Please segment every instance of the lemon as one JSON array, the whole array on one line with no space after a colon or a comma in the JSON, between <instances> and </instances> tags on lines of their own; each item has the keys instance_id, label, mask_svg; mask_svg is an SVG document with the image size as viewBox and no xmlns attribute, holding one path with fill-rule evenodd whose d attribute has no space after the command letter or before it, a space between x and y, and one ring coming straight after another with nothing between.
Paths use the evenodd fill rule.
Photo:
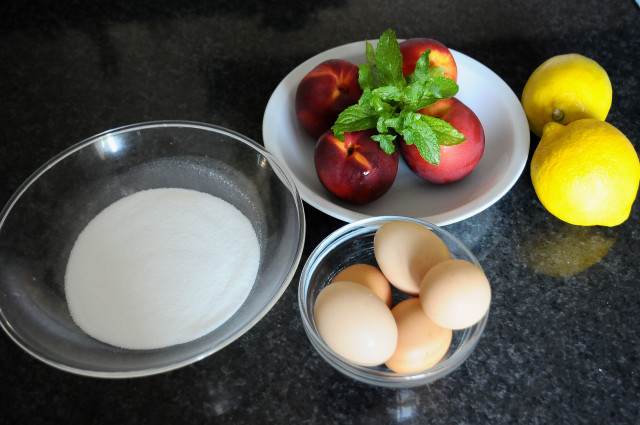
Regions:
<instances>
[{"instance_id":1,"label":"lemon","mask_svg":"<svg viewBox=\"0 0 640 425\"><path fill-rule=\"evenodd\" d=\"M610 80L605 70L596 61L576 53L555 56L547 60L534 70L526 83L522 94L521 101L532 132L540 137L542 133L543 126L548 122L556 122L562 124L567 124L576 120L586 118L592 118L604 121L608 114L612 101L612 88Z\"/></svg>"},{"instance_id":2,"label":"lemon","mask_svg":"<svg viewBox=\"0 0 640 425\"><path fill-rule=\"evenodd\" d=\"M637 194L640 181L640 162L633 146L623 133L609 123L594 119L580 119L565 126L551 122L545 125L541 140L532 157L530 170L533 186L540 201L549 212L558 218L570 224L588 226L592 225L615 226L625 221L628 217Z\"/></svg>"}]
</instances>

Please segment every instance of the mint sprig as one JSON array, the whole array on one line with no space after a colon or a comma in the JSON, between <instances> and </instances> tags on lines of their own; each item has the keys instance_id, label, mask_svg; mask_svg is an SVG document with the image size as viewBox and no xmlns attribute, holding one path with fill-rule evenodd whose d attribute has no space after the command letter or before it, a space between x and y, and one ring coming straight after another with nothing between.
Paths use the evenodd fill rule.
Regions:
<instances>
[{"instance_id":1,"label":"mint sprig","mask_svg":"<svg viewBox=\"0 0 640 425\"><path fill-rule=\"evenodd\" d=\"M376 50L367 40L365 47L366 64L359 64L359 83L364 92L356 105L350 106L341 113L332 129L337 138L344 140L344 133L375 128L378 134L372 136L386 153L391 154L395 151L394 141L398 135L402 135L407 144L416 146L422 158L431 163L438 164L440 159L440 145L455 145L463 142L467 139L457 130L444 120L418 113L419 110L456 94L459 88L456 82L446 77L442 68L430 66L429 61L430 50L425 51L417 61L415 71L404 78L402 71L402 54L394 32L389 29L380 36Z\"/></svg>"}]
</instances>

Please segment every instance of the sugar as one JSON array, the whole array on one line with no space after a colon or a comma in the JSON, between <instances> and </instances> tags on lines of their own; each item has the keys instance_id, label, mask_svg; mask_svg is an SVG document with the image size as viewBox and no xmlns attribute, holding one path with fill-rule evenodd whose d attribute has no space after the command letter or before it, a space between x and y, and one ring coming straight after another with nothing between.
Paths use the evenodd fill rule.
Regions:
<instances>
[{"instance_id":1,"label":"sugar","mask_svg":"<svg viewBox=\"0 0 640 425\"><path fill-rule=\"evenodd\" d=\"M90 336L107 344L130 349L154 349L192 341L216 329L232 316L248 297L258 272L260 257L259 243L252 225L242 213L226 201L208 194L187 189L163 188L141 191L113 203L97 215L82 231L72 248L65 275L65 290L70 313L75 323Z\"/></svg>"}]
</instances>

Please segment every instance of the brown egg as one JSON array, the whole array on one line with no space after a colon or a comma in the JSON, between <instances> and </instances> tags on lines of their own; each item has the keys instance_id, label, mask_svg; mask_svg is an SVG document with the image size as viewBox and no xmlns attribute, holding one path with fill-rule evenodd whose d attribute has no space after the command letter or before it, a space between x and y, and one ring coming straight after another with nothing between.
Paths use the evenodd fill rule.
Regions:
<instances>
[{"instance_id":1,"label":"brown egg","mask_svg":"<svg viewBox=\"0 0 640 425\"><path fill-rule=\"evenodd\" d=\"M400 290L413 296L419 295L421 279L431 267L441 261L452 257L445 243L437 235L427 228L417 223L401 221L392 221L381 226L377 231L374 238L374 254L379 267L390 283Z\"/></svg>"},{"instance_id":2,"label":"brown egg","mask_svg":"<svg viewBox=\"0 0 640 425\"><path fill-rule=\"evenodd\" d=\"M478 322L488 311L491 299L491 289L488 281L483 271L478 267L470 262L459 259L449 259L436 265L428 271L421 283L420 299L424 312L432 320L440 326L452 329L463 329L471 326Z\"/></svg>"},{"instance_id":3,"label":"brown egg","mask_svg":"<svg viewBox=\"0 0 640 425\"><path fill-rule=\"evenodd\" d=\"M314 317L319 334L327 345L338 354L348 360L363 366L374 366L382 364L393 354L397 341L397 328L394 318L386 304L367 287L358 283L341 281L329 284L321 291L316 299L314 307Z\"/></svg>"},{"instance_id":4,"label":"brown egg","mask_svg":"<svg viewBox=\"0 0 640 425\"><path fill-rule=\"evenodd\" d=\"M392 303L392 293L390 284L382 272L377 267L366 264L355 264L345 268L341 271L333 278L332 282L347 281L358 283L364 285L370 289L383 301L390 307Z\"/></svg>"},{"instance_id":5,"label":"brown egg","mask_svg":"<svg viewBox=\"0 0 640 425\"><path fill-rule=\"evenodd\" d=\"M435 324L424 312L418 298L411 298L398 303L392 310L398 329L398 341L396 349L390 359L386 361L387 367L397 373L406 374L415 373L426 370L438 363L448 351L452 338L452 331Z\"/></svg>"}]
</instances>

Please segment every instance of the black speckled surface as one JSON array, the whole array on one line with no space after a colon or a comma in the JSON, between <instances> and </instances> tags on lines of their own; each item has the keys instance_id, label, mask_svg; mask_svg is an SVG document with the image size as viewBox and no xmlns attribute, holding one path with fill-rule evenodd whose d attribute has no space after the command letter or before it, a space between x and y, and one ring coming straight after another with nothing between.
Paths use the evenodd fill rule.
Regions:
<instances>
[{"instance_id":1,"label":"black speckled surface","mask_svg":"<svg viewBox=\"0 0 640 425\"><path fill-rule=\"evenodd\" d=\"M553 219L537 201L526 170L507 196L482 213L446 228L467 243L482 263L494 287L491 317L479 346L464 365L449 376L426 387L404 390L379 389L358 383L336 372L314 352L299 321L295 280L270 313L248 333L222 351L183 369L147 378L119 380L90 379L61 372L29 356L5 335L0 336L0 423L7 424L372 424L640 424L640 231L640 205L636 202L629 220L615 228L576 228ZM633 0L548 2L544 1L340 1L310 2L294 0L242 1L31 1L8 0L0 8L0 201L4 204L23 181L44 162L68 146L104 130L136 122L160 119L183 119L220 124L260 141L263 109L276 85L298 64L325 49L377 36L392 27L401 38L429 36L482 62L502 77L518 96L534 67L555 54L578 52L597 60L609 73L613 87L613 104L608 119L640 149L640 9ZM316 244L343 223L306 205L307 233L303 263ZM565 255L570 264L574 252L607 252L591 267L567 277L553 277L548 270ZM532 135L532 150L539 141Z\"/></svg>"}]
</instances>

